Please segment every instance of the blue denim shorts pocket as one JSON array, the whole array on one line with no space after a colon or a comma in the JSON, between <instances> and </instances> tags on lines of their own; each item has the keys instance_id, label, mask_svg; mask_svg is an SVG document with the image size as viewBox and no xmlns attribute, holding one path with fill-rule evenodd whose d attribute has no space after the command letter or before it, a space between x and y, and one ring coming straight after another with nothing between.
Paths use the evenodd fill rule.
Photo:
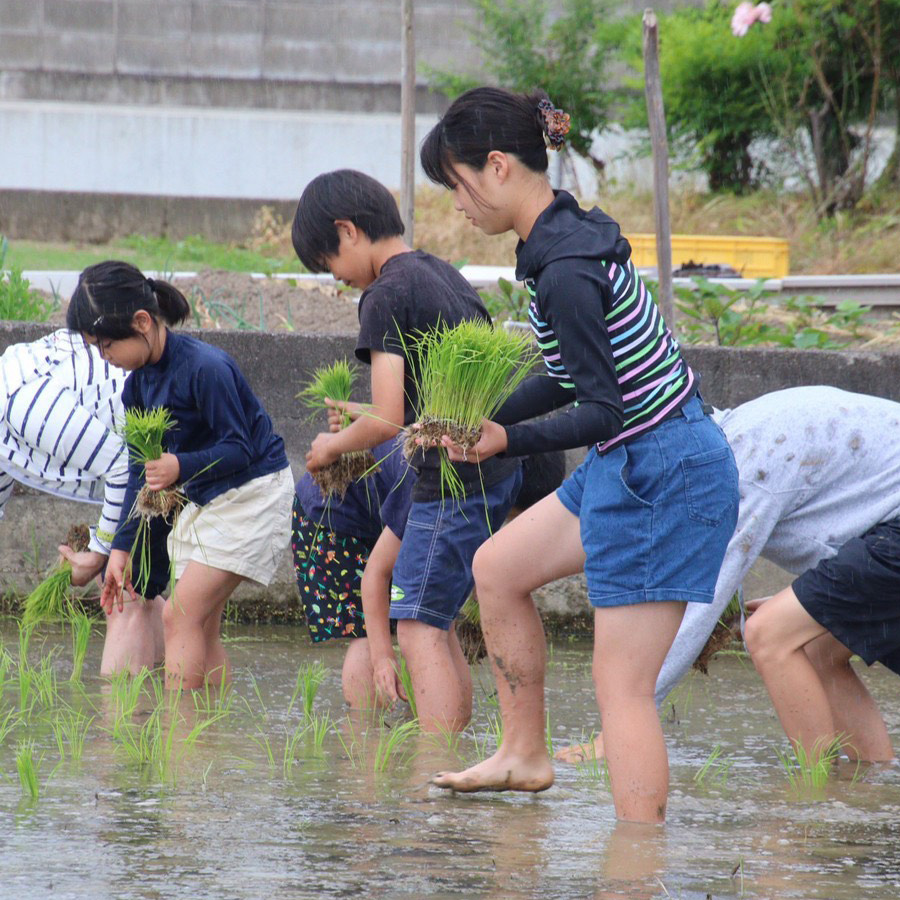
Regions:
<instances>
[{"instance_id":1,"label":"blue denim shorts pocket","mask_svg":"<svg viewBox=\"0 0 900 900\"><path fill-rule=\"evenodd\" d=\"M692 520L717 528L734 505L733 494L722 490L722 485L726 485L736 478L736 466L730 448L726 446L685 457L681 462L683 470L688 513Z\"/></svg>"}]
</instances>

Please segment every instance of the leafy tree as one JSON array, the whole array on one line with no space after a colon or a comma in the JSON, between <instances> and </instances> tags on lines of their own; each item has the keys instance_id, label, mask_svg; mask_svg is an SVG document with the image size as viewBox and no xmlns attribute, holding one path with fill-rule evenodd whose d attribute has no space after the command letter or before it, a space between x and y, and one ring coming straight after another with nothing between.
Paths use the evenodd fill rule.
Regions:
<instances>
[{"instance_id":1,"label":"leafy tree","mask_svg":"<svg viewBox=\"0 0 900 900\"><path fill-rule=\"evenodd\" d=\"M611 21L612 0L563 0L560 14L553 18L548 0L469 0L478 15L478 24L472 31L472 39L483 55L485 71L502 86L521 93L543 87L556 105L570 114L572 123L567 143L575 152L591 161L599 172L605 163L592 152L593 134L608 124L610 107L616 92L609 84L608 63L622 34L622 23ZM451 98L483 82L470 76L431 69L428 73L433 87Z\"/></svg>"}]
</instances>

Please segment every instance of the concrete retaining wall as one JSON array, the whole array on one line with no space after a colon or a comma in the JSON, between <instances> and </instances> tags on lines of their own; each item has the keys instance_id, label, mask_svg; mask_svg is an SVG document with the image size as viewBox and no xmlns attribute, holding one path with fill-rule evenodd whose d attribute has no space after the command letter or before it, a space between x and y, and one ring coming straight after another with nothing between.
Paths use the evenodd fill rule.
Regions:
<instances>
[{"instance_id":1,"label":"concrete retaining wall","mask_svg":"<svg viewBox=\"0 0 900 900\"><path fill-rule=\"evenodd\" d=\"M900 401L900 355L696 347L685 350L690 363L701 375L706 400L720 407L734 406L767 392L797 385L829 384ZM265 334L242 332L201 332L203 338L232 354L269 412L279 433L284 437L295 474L302 472L305 447L320 427L303 419L293 394L311 369L353 352L354 337L293 334ZM18 488L7 506L5 519L0 524L0 590L28 590L55 555L55 548L71 523L92 520L94 508ZM267 590L244 585L239 595L248 607L271 612L280 617L296 615L297 599L291 568L286 558L273 585ZM581 579L570 579L542 591L538 602L546 613L563 616L586 611ZM0 354L11 343L33 340L48 330L45 325L0 323ZM768 592L762 581L752 581L758 595ZM575 461L581 454L573 450L570 461Z\"/></svg>"}]
</instances>

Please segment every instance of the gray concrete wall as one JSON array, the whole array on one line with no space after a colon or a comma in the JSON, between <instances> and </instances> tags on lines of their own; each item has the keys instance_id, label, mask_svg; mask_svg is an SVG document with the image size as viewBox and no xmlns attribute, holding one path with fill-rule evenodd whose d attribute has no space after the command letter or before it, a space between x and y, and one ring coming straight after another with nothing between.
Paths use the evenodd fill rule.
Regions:
<instances>
[{"instance_id":1,"label":"gray concrete wall","mask_svg":"<svg viewBox=\"0 0 900 900\"><path fill-rule=\"evenodd\" d=\"M804 351L692 347L685 351L690 363L701 375L705 399L720 407L734 406L767 392L791 386L824 383L900 401L900 355ZM302 472L305 447L320 427L303 419L293 395L312 368L353 352L353 337L239 332L203 332L200 336L232 354L270 414L279 433L284 437L295 474ZM0 521L0 592L14 588L25 591L35 584L40 571L54 558L55 548L72 523L90 521L96 508L52 498L34 491L17 489L7 507L5 520ZM281 616L298 605L290 564L286 558L270 590L244 586L239 596L250 606L274 611ZM582 580L572 578L540 592L539 603L547 614L563 616L586 612ZM48 330L45 325L0 323L0 354L11 343L33 340ZM760 567L748 584L751 594L763 596L781 583L771 581L771 567ZM573 451L572 462L581 455Z\"/></svg>"}]
</instances>

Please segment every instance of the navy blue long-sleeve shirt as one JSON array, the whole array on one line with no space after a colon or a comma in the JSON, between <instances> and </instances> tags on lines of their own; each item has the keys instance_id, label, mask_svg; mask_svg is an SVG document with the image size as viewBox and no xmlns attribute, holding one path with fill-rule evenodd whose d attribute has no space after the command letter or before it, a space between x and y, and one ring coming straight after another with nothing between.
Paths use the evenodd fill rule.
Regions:
<instances>
[{"instance_id":1,"label":"navy blue long-sleeve shirt","mask_svg":"<svg viewBox=\"0 0 900 900\"><path fill-rule=\"evenodd\" d=\"M132 372L125 382L122 397L125 408L150 409L161 406L169 410L176 423L163 439L164 449L178 458L180 468L179 485L189 500L201 506L223 493L261 476L279 471L289 466L282 439L274 431L271 420L250 388L235 362L227 353L192 337L169 331L161 359ZM116 549L131 549L138 522L127 519L144 479L143 466L130 461L128 484L118 531L112 545Z\"/></svg>"}]
</instances>

